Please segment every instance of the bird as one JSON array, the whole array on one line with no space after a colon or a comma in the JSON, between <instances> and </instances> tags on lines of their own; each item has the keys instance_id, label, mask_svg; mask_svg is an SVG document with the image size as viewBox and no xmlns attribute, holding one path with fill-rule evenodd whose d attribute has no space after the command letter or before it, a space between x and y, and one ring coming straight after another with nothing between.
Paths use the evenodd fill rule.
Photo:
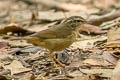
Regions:
<instances>
[{"instance_id":1,"label":"bird","mask_svg":"<svg viewBox=\"0 0 120 80\"><path fill-rule=\"evenodd\" d=\"M79 32L79 28L84 24L86 23L86 20L80 16L73 16L63 19L63 21L60 21L62 22L56 25L51 26L53 27L49 27L49 28L36 33L29 36L24 37L25 41L26 39L28 43L32 43L34 45L43 47L49 50L49 54L48 54L54 64L55 67L60 66L65 66L65 65L61 63L58 59L54 58L53 52L56 51L60 51L68 47L74 42L76 41L76 37L78 32Z\"/></svg>"}]
</instances>

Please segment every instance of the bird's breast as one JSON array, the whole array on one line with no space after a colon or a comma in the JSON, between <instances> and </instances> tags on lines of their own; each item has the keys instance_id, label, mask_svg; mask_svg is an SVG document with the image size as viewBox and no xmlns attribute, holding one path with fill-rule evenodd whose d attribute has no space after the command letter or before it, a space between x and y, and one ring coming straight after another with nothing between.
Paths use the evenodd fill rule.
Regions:
<instances>
[{"instance_id":1,"label":"bird's breast","mask_svg":"<svg viewBox=\"0 0 120 80\"><path fill-rule=\"evenodd\" d=\"M74 41L72 38L64 38L62 39L49 39L45 40L46 48L54 51L60 51L70 46Z\"/></svg>"}]
</instances>

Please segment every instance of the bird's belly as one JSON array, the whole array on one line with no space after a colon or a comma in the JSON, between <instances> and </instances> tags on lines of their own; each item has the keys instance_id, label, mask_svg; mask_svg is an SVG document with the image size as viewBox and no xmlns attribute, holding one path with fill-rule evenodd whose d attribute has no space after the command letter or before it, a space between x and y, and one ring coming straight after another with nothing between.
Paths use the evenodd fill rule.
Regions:
<instances>
[{"instance_id":1,"label":"bird's belly","mask_svg":"<svg viewBox=\"0 0 120 80\"><path fill-rule=\"evenodd\" d=\"M45 41L45 46L44 47L50 50L56 51L60 51L64 49L65 48L69 47L73 42L73 40L67 39L48 39L46 40Z\"/></svg>"}]
</instances>

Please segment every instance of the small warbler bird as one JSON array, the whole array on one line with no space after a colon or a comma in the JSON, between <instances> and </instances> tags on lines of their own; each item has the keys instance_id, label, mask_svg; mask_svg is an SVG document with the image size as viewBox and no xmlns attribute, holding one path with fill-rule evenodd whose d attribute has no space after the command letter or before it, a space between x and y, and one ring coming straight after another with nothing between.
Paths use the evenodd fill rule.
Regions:
<instances>
[{"instance_id":1,"label":"small warbler bird","mask_svg":"<svg viewBox=\"0 0 120 80\"><path fill-rule=\"evenodd\" d=\"M49 56L53 62L54 63L54 67L55 66L61 65L59 66L63 66L65 65L61 63L58 59L54 58L53 53L55 51L60 51L70 46L72 43L76 41L77 31L78 33L80 26L87 22L86 21L84 18L83 18L79 16L71 16L71 17L64 19L63 22L62 22L59 24L53 26L47 29L34 34L23 38L28 41L28 42L33 44L34 45L40 46L45 48L49 50L50 51Z\"/></svg>"}]
</instances>

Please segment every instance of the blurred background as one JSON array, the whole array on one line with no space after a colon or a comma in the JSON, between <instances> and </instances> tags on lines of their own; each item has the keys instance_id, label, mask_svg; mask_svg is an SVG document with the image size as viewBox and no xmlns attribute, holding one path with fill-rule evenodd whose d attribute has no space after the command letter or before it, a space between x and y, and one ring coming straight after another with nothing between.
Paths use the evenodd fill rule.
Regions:
<instances>
[{"instance_id":1,"label":"blurred background","mask_svg":"<svg viewBox=\"0 0 120 80\"><path fill-rule=\"evenodd\" d=\"M120 60L120 0L0 0L0 73L0 80L52 80L110 80L111 77L113 73L112 72L118 60L119 57ZM80 27L79 33L77 38L78 42L74 43L68 48L64 50L61 52L56 52L55 55L61 62L66 63L70 63L64 68L55 68L50 64L52 64L47 55L46 56L47 51L44 48L38 47L26 42L26 41L21 39L21 37L30 35L39 31L41 31L57 24L60 24L63 19L70 17L71 16L81 16L86 19L88 23L87 23ZM114 72L118 72L118 73L114 73L113 78L118 74L118 78L112 80L119 80L120 78L119 71L120 73L119 68ZM5 75L7 78L11 78L9 79L1 79L1 78L5 78L5 77L1 75ZM116 53L109 51L113 48L113 51L117 51ZM82 36L83 37L88 40L82 40ZM39 79L35 79L34 75L38 78ZM104 46L104 44L105 43L108 45ZM23 73L28 74L28 75L24 75ZM76 79L73 79L77 77L80 77ZM24 79L19 79L19 78L23 78ZM119 59L119 63L120 65L120 61ZM21 71L19 69L20 67ZM89 79L92 78L94 79ZM28 78L29 75L29 79Z\"/></svg>"},{"instance_id":2,"label":"blurred background","mask_svg":"<svg viewBox=\"0 0 120 80\"><path fill-rule=\"evenodd\" d=\"M97 17L101 15L109 13L113 11L114 12L120 8L120 0L0 0L0 26L13 22L15 22L17 23L25 26L30 24L32 27L32 24L43 22L49 22L59 20L64 18L67 17L74 15L78 15L82 16L87 19L92 17ZM36 20L35 22L33 21ZM40 21L37 21L38 20Z\"/></svg>"}]
</instances>

